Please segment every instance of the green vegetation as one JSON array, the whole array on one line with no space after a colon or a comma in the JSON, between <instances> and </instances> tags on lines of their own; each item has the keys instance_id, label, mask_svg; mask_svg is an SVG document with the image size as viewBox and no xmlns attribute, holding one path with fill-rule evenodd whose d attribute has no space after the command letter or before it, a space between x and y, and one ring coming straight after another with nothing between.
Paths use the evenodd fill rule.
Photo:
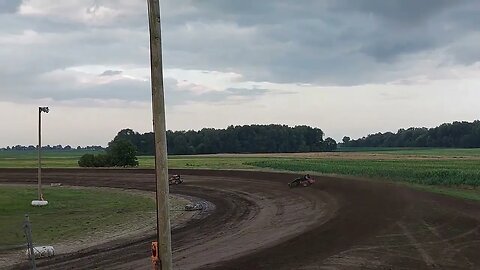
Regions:
<instances>
[{"instance_id":1,"label":"green vegetation","mask_svg":"<svg viewBox=\"0 0 480 270\"><path fill-rule=\"evenodd\" d=\"M220 157L212 156L171 156L168 160L169 168L180 169L213 169L218 170L225 169L223 170L236 169L258 169L260 168L252 165L247 165L248 162L252 162L265 160L265 157L241 157L243 156L233 157L235 156L228 157L218 156ZM139 158L140 168L154 168L154 158L150 156L140 156Z\"/></svg>"},{"instance_id":2,"label":"green vegetation","mask_svg":"<svg viewBox=\"0 0 480 270\"><path fill-rule=\"evenodd\" d=\"M267 153L333 151L337 148L337 143L331 138L324 139L324 132L320 129L307 126L300 126L290 127L286 125L273 125L256 125L230 126L225 129L219 129L207 128L197 131L192 130L186 131L167 131L168 153L175 155L209 154L226 153ZM152 132L141 134L130 129L124 129L119 132L113 140L124 139L133 143L137 149L140 155L153 155L154 147L154 136Z\"/></svg>"},{"instance_id":3,"label":"green vegetation","mask_svg":"<svg viewBox=\"0 0 480 270\"><path fill-rule=\"evenodd\" d=\"M37 197L35 187L7 186L0 186L0 229L1 233L0 248L7 248L12 245L20 245L25 243L22 227L25 214L29 214L32 225L34 241L39 244L51 244L60 241L67 241L80 238L97 231L107 230L112 231L118 226L127 222L141 222L152 217L155 210L155 201L145 196L110 190L88 188L76 189L60 187L54 188L49 187L44 189L44 194L49 203L46 207L30 207L31 200Z\"/></svg>"},{"instance_id":4,"label":"green vegetation","mask_svg":"<svg viewBox=\"0 0 480 270\"><path fill-rule=\"evenodd\" d=\"M105 153L101 153L96 155L92 154L85 154L80 157L78 164L81 167L135 167L139 165L136 155L136 148L130 141L123 139L119 138L115 138L115 140L111 141Z\"/></svg>"},{"instance_id":5,"label":"green vegetation","mask_svg":"<svg viewBox=\"0 0 480 270\"><path fill-rule=\"evenodd\" d=\"M390 132L371 134L365 137L355 140L351 140L347 137L344 137L343 141L345 146L358 147L448 147L467 148L480 147L480 121L477 120L472 122L460 122L446 123L434 128L417 128L413 127L406 129L399 129L397 133Z\"/></svg>"},{"instance_id":6,"label":"green vegetation","mask_svg":"<svg viewBox=\"0 0 480 270\"><path fill-rule=\"evenodd\" d=\"M81 156L85 154L97 154L104 153L104 151L82 150L64 150L60 151L48 150L44 150L42 153L42 166L47 167L55 168L53 167L61 168L78 167L78 161ZM33 150L23 150L19 151L12 150L8 151L0 151L0 168L34 168L38 166L37 151Z\"/></svg>"},{"instance_id":7,"label":"green vegetation","mask_svg":"<svg viewBox=\"0 0 480 270\"><path fill-rule=\"evenodd\" d=\"M414 159L396 160L346 160L338 159L334 160L316 159L290 159L284 158L250 162L245 163L245 165L267 168L275 170L294 171L302 172L305 171L327 174L336 174L349 175L373 178L381 178L425 185L464 186L470 186L475 187L480 186L480 160L452 160L448 159L432 160L418 160Z\"/></svg>"},{"instance_id":8,"label":"green vegetation","mask_svg":"<svg viewBox=\"0 0 480 270\"><path fill-rule=\"evenodd\" d=\"M411 148L389 147L342 147L337 149L337 152L366 153L390 154L395 155L412 155L422 157L462 157L467 158L476 157L480 157L480 148L417 148L409 147Z\"/></svg>"}]
</instances>

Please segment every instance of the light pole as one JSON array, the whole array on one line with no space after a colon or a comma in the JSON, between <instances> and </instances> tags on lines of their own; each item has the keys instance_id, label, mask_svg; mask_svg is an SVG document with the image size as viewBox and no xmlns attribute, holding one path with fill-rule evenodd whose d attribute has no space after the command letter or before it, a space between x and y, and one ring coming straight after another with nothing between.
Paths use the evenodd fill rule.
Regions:
<instances>
[{"instance_id":1,"label":"light pole","mask_svg":"<svg viewBox=\"0 0 480 270\"><path fill-rule=\"evenodd\" d=\"M155 141L155 159L156 181L157 219L157 241L158 249L151 253L155 269L168 270L172 270L171 231L169 213L169 195L166 136L165 111L163 80L162 51L161 44L160 7L159 0L147 0L148 6L148 11L150 35L151 76L152 96L153 125ZM154 252L156 256L153 256Z\"/></svg>"},{"instance_id":2,"label":"light pole","mask_svg":"<svg viewBox=\"0 0 480 270\"><path fill-rule=\"evenodd\" d=\"M41 150L42 146L41 139L41 116L42 112L49 113L49 108L47 107L39 107L38 129L38 200L43 201L44 201L42 190L42 176L41 171L42 167L41 160Z\"/></svg>"}]
</instances>

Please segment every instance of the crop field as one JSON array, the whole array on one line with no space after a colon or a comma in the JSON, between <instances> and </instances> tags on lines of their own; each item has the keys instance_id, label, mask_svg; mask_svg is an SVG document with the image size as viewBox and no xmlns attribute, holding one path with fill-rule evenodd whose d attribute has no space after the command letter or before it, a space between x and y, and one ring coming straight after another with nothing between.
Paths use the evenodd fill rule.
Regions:
<instances>
[{"instance_id":1,"label":"crop field","mask_svg":"<svg viewBox=\"0 0 480 270\"><path fill-rule=\"evenodd\" d=\"M479 161L475 160L412 160L331 160L309 159L275 159L251 162L247 162L246 165L283 171L316 172L327 174L337 174L377 178L384 178L394 180L401 180L417 184L455 186L473 186L475 187L480 185L480 170Z\"/></svg>"},{"instance_id":2,"label":"crop field","mask_svg":"<svg viewBox=\"0 0 480 270\"><path fill-rule=\"evenodd\" d=\"M337 152L343 152L366 153L388 154L399 155L410 155L430 157L480 157L480 148L466 148L462 149L456 148L395 148L387 147L383 148L379 147L346 147L342 148L338 148Z\"/></svg>"}]
</instances>

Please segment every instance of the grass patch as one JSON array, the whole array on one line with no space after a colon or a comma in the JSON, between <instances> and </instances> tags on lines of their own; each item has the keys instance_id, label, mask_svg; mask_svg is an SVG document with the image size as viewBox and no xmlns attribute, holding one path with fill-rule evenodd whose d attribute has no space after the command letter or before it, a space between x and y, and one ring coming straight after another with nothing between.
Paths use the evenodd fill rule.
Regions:
<instances>
[{"instance_id":1,"label":"grass patch","mask_svg":"<svg viewBox=\"0 0 480 270\"><path fill-rule=\"evenodd\" d=\"M251 162L264 160L267 158L261 157L257 158L247 157L208 157L202 156L198 157L192 156L173 156L168 158L168 164L170 168L210 169L252 169L257 167L253 165L247 165L248 162ZM154 168L154 158L150 156L142 156L138 158L139 160L140 167L145 168Z\"/></svg>"},{"instance_id":2,"label":"grass patch","mask_svg":"<svg viewBox=\"0 0 480 270\"><path fill-rule=\"evenodd\" d=\"M110 229L124 223L128 220L139 221L152 216L152 212L155 211L155 201L145 196L110 190L87 188L78 189L68 188L45 188L44 193L49 202L47 206L39 208L30 206L31 200L36 198L36 189L32 187L10 186L0 186L0 249L13 245L20 245L25 243L22 227L25 214L29 214L32 225L34 243L40 244L50 244L79 238L93 232Z\"/></svg>"},{"instance_id":3,"label":"grass patch","mask_svg":"<svg viewBox=\"0 0 480 270\"><path fill-rule=\"evenodd\" d=\"M83 150L64 150L60 151L52 150L42 150L42 166L48 168L61 168L78 167L78 161L82 155L87 153L96 154L103 153L103 151ZM24 151L0 151L0 168L34 168L38 166L38 152L34 150L26 150Z\"/></svg>"},{"instance_id":4,"label":"grass patch","mask_svg":"<svg viewBox=\"0 0 480 270\"><path fill-rule=\"evenodd\" d=\"M480 148L470 149L438 148L340 148L338 152L324 153L296 154L266 154L244 155L214 155L192 156L169 156L169 165L173 168L200 168L223 169L251 169L256 167L248 163L252 161L279 159L281 155L286 158L303 158L328 160L333 159L338 160L348 160L354 158L358 160L369 159L374 159L378 160L387 159L425 159L436 160L440 158L447 160L455 161L475 160L480 162ZM104 151L71 150L67 151L59 151L49 150L43 152L42 165L46 168L73 168L78 167L78 161L81 156L86 153L98 154ZM37 168L37 151L0 151L0 168ZM154 160L153 156L138 156L140 168L154 168Z\"/></svg>"}]
</instances>

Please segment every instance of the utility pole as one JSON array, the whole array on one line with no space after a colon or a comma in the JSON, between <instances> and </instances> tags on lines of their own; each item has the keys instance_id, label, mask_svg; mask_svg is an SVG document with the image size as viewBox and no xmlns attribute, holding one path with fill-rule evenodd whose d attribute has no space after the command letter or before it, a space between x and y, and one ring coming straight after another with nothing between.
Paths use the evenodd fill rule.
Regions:
<instances>
[{"instance_id":1,"label":"utility pole","mask_svg":"<svg viewBox=\"0 0 480 270\"><path fill-rule=\"evenodd\" d=\"M41 126L42 128L41 121L41 116L42 112L48 113L50 108L46 107L39 107L38 129L38 200L43 201L42 184L42 173L41 154L41 150L42 146L41 141Z\"/></svg>"},{"instance_id":2,"label":"utility pole","mask_svg":"<svg viewBox=\"0 0 480 270\"><path fill-rule=\"evenodd\" d=\"M171 234L169 212L169 191L168 178L167 155L165 112L165 107L163 81L162 50L161 43L160 6L159 0L147 0L149 21L150 37L151 67L152 101L153 121L153 125L155 140L155 160L156 182L157 220L158 262L154 265L156 269L165 270L172 270Z\"/></svg>"}]
</instances>

